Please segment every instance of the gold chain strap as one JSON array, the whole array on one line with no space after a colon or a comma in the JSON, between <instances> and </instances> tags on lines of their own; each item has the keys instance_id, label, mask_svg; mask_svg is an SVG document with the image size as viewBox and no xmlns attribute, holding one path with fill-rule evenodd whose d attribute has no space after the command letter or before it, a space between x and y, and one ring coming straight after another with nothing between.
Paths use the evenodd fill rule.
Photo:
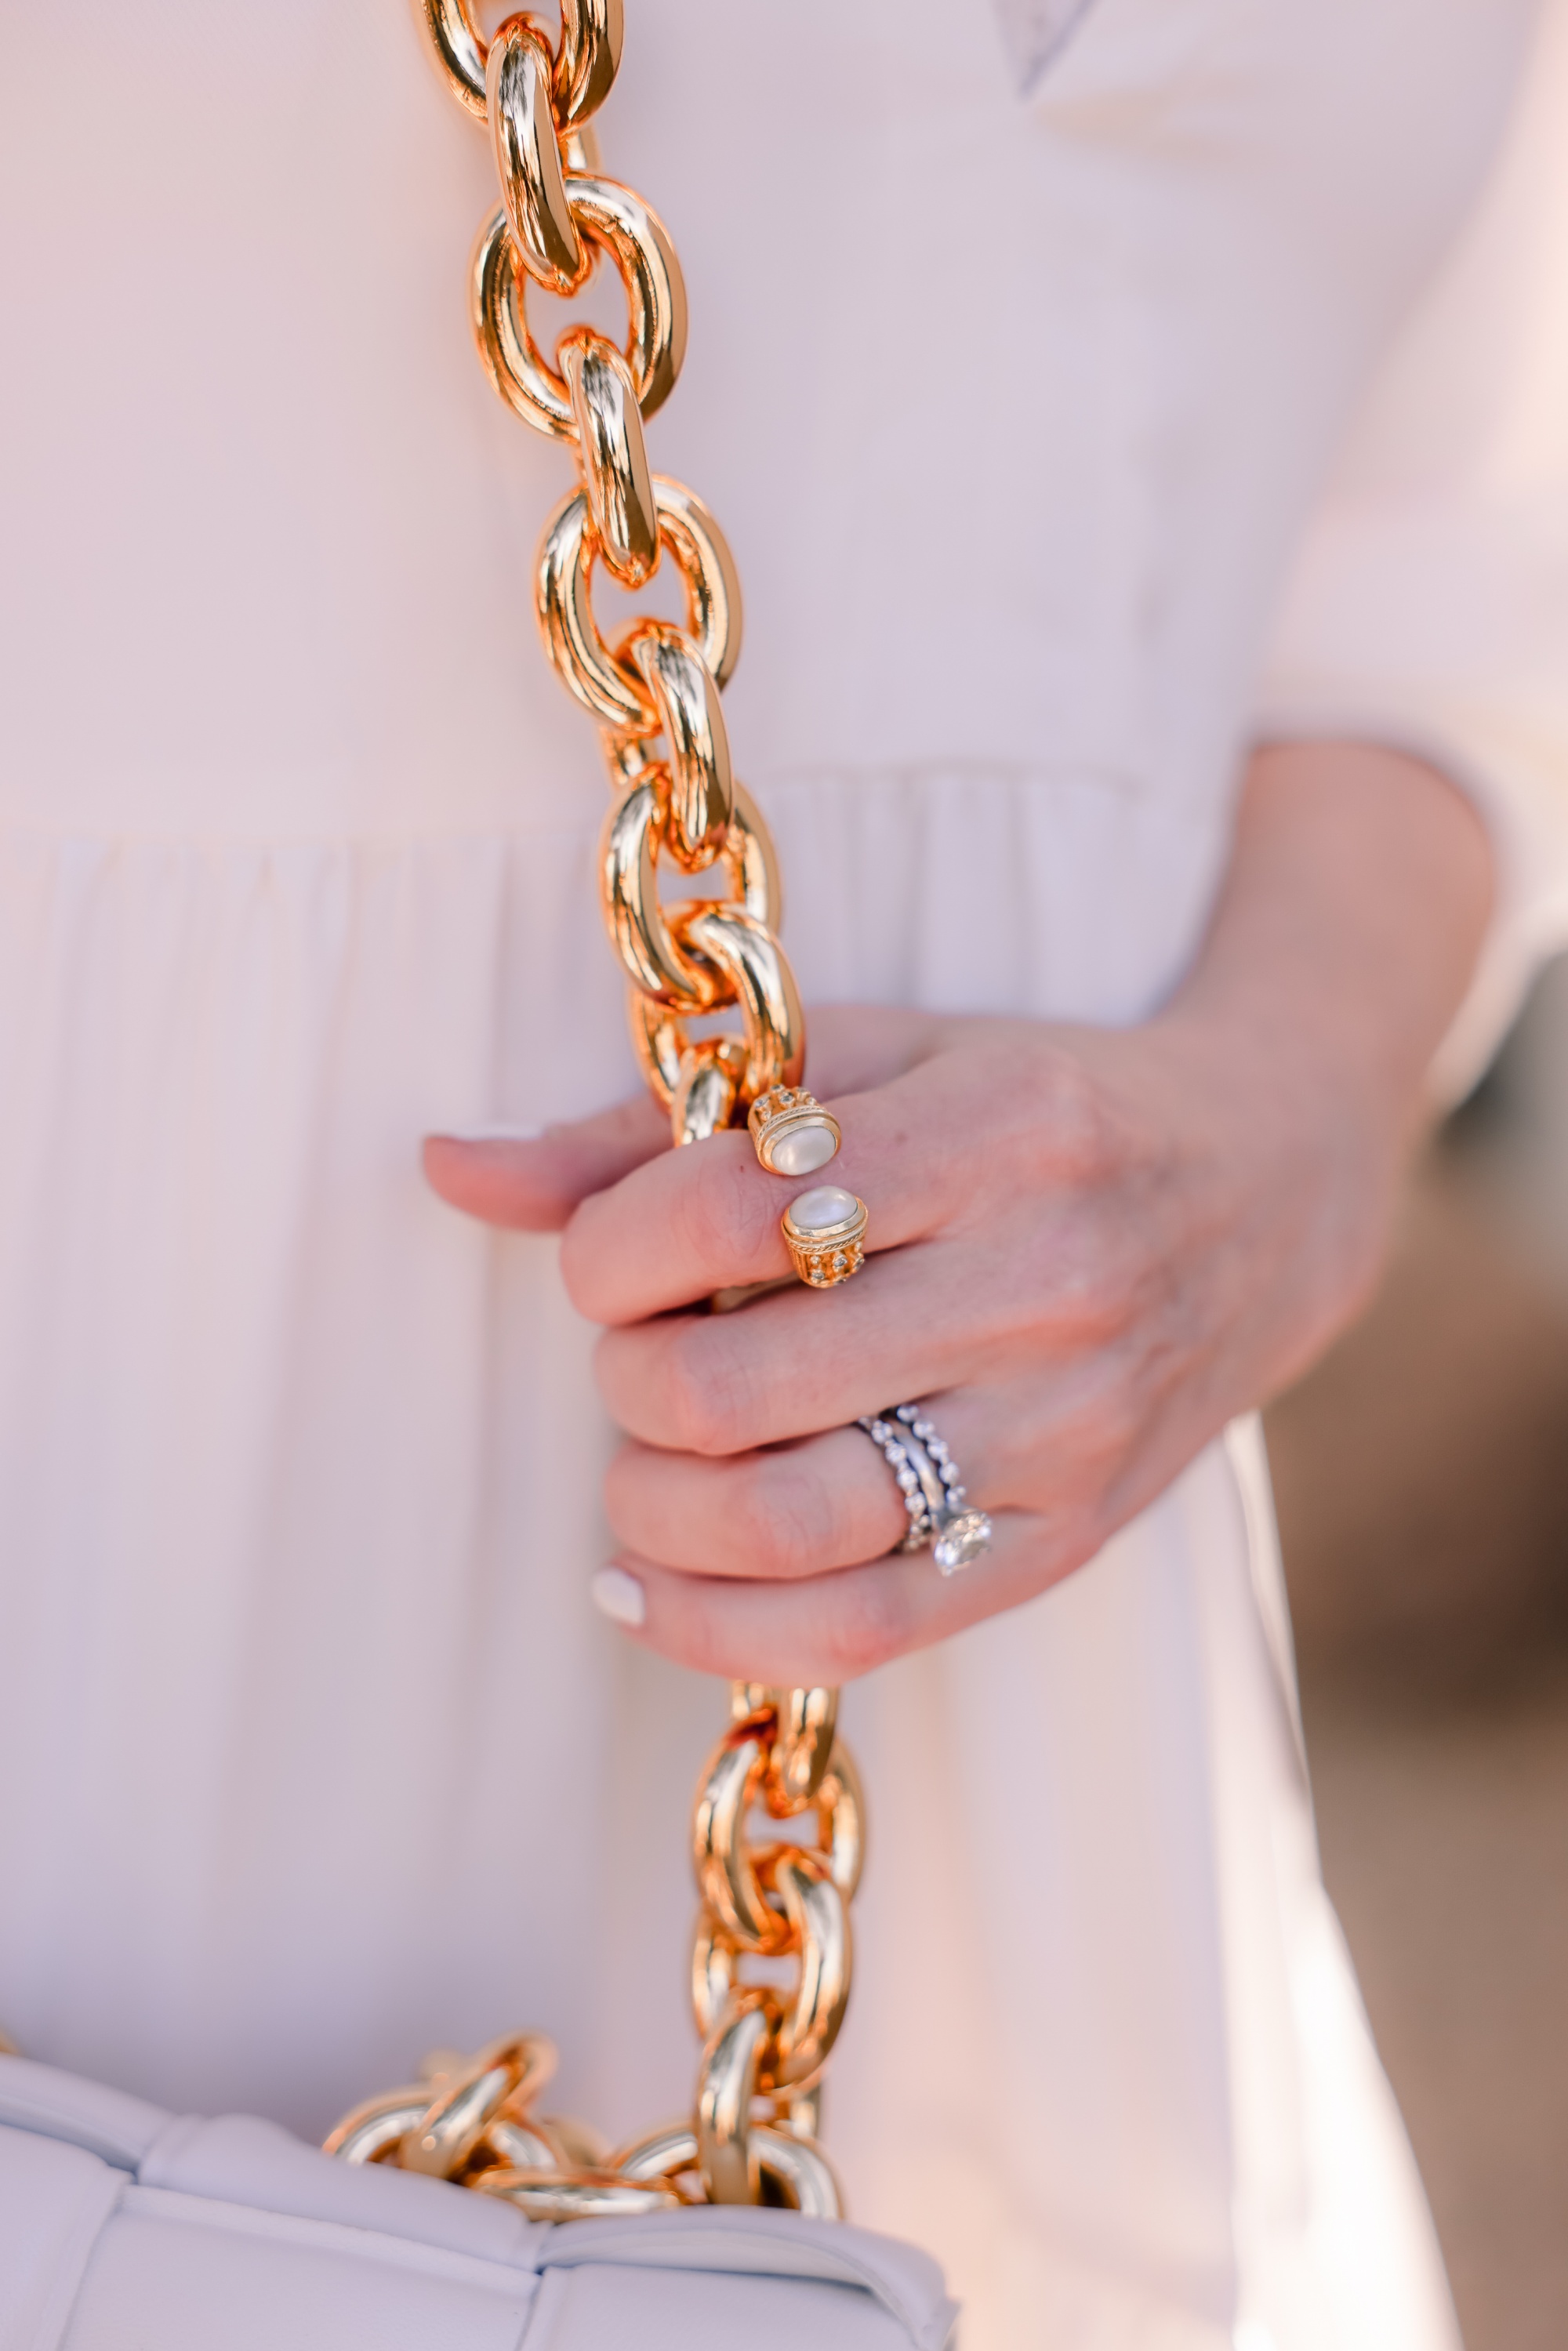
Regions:
<instances>
[{"instance_id":1,"label":"gold chain strap","mask_svg":"<svg viewBox=\"0 0 1568 2351\"><path fill-rule=\"evenodd\" d=\"M418 0L435 57L459 102L489 128L503 202L479 232L469 276L473 322L482 360L497 393L533 427L572 444L582 481L548 520L535 572L538 617L548 652L567 688L599 724L614 791L599 847L604 919L631 978L631 1024L644 1072L683 1145L738 1122L770 1090L800 1087L805 1029L797 988L778 939L781 897L772 840L733 769L720 694L739 655L742 603L732 558L716 521L691 490L649 470L643 427L673 391L684 358L687 311L679 264L664 226L637 194L599 174L589 121L613 82L622 47L622 0L562 0L559 44L528 15L509 16L486 45L463 0ZM434 2052L416 2084L367 2102L341 2121L325 2145L348 2161L389 2161L513 2200L537 2220L597 2216L694 2202L776 2202L837 2218L841 2195L816 2140L822 2072L845 2015L851 1972L850 1903L862 1868L864 1811L853 1763L835 1733L836 1691L736 1685L730 1725L704 1770L693 1818L700 1905L692 1962L693 2007L704 2042L695 2116L613 2153L580 2122L533 2113L555 2057L542 2035L512 2034L470 2057ZM623 282L630 324L624 350L586 326L567 331L547 361L527 319L527 282L564 297L582 288L604 254ZM591 586L599 561L626 588L646 583L668 552L685 588L686 626L644 618L609 646L594 621ZM722 864L731 896L662 905L657 875L664 857L686 874ZM815 1820L818 1844L751 1840L747 1821L758 1812L772 1821ZM747 1959L796 1961L794 1990L742 1980ZM690 1019L738 1006L744 1035L691 1038ZM804 1114L838 1135L808 1096L777 1095L775 1128Z\"/></svg>"}]
</instances>

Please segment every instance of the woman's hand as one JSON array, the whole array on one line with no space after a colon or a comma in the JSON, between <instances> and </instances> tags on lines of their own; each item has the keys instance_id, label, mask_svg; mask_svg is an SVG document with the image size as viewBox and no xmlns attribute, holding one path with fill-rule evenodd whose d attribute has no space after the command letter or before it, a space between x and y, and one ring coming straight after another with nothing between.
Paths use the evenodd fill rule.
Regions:
<instances>
[{"instance_id":1,"label":"woman's hand","mask_svg":"<svg viewBox=\"0 0 1568 2351\"><path fill-rule=\"evenodd\" d=\"M706 1311L711 1292L789 1275L779 1217L800 1188L763 1172L744 1133L670 1153L663 1117L643 1104L530 1144L432 1142L431 1178L447 1198L500 1223L564 1227L562 1271L579 1310L605 1327L597 1359L601 1393L630 1440L611 1470L606 1506L622 1549L603 1596L641 1639L698 1668L779 1683L837 1682L1036 1594L1092 1557L1227 1421L1291 1378L1355 1310L1375 1276L1427 1063L1461 992L1488 904L1488 853L1474 816L1440 778L1391 753L1305 746L1255 761L1228 888L1197 971L1163 1015L1127 1030L854 1008L814 1018L811 1082L841 1121L844 1147L824 1176L862 1195L872 1211L864 1272L827 1293L791 1286L725 1315ZM896 1483L855 1419L916 1398L925 1405L996 1529L989 1554L946 1580L925 1552L888 1555L907 1524Z\"/></svg>"}]
</instances>

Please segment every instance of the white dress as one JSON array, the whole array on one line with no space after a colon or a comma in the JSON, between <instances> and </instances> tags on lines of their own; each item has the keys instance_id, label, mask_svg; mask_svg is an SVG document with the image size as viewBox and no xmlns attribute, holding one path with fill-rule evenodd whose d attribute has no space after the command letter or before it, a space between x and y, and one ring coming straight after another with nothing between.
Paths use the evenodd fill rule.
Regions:
<instances>
[{"instance_id":1,"label":"white dress","mask_svg":"<svg viewBox=\"0 0 1568 2351\"><path fill-rule=\"evenodd\" d=\"M468 344L464 262L492 184L486 142L439 89L392 0L277 0L250 10L82 0L9 9L0 108L0 2018L31 2054L168 2105L256 2111L313 2136L424 2050L537 2022L562 2043L563 2102L627 2132L688 2099L686 1809L725 1693L641 1655L591 1614L606 1427L550 1240L495 1236L444 1208L420 1182L423 1133L580 1115L636 1085L591 869L603 788L592 730L549 674L530 619L532 549L569 465L500 408ZM661 210L685 264L694 323L685 375L650 444L716 511L742 569L747 644L727 703L740 766L778 832L790 898L785 935L807 994L1128 1021L1160 1002L1191 956L1225 861L1238 758L1257 726L1354 726L1430 748L1494 815L1507 906L1448 1061L1455 1083L1496 1037L1531 954L1568 930L1568 314L1565 0L1098 0L1040 70L1055 11L965 0L629 0L625 68L601 123L607 165ZM1426 2209L1319 1879L1260 1441L1243 1426L1066 1586L849 1693L875 1839L827 2127L858 2218L935 2250L967 2307L967 2351L1121 2345L1179 2351L1437 2351L1454 2338Z\"/></svg>"}]
</instances>

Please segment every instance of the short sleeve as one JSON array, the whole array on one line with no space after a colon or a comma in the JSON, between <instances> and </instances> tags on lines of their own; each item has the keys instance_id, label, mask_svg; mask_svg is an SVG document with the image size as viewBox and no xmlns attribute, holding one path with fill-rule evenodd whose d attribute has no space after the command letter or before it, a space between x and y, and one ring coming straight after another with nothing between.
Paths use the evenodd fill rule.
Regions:
<instances>
[{"instance_id":1,"label":"short sleeve","mask_svg":"<svg viewBox=\"0 0 1568 2351\"><path fill-rule=\"evenodd\" d=\"M1474 796L1491 831L1499 874L1498 911L1471 989L1432 1073L1440 1094L1456 1099L1484 1068L1543 956L1568 944L1568 0L1545 6L1514 120L1480 205L1376 375L1301 549L1281 609L1264 676L1256 732L1270 737L1353 734L1396 744L1427 758Z\"/></svg>"}]
</instances>

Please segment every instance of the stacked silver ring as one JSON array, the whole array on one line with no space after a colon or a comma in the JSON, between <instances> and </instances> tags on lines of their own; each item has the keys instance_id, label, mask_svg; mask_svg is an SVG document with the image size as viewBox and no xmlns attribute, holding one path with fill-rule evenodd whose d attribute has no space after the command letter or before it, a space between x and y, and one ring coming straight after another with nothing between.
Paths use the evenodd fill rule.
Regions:
<instances>
[{"instance_id":1,"label":"stacked silver ring","mask_svg":"<svg viewBox=\"0 0 1568 2351\"><path fill-rule=\"evenodd\" d=\"M933 1424L915 1404L904 1404L886 1415L861 1417L857 1423L883 1454L899 1487L911 1524L897 1550L909 1553L931 1545L935 1562L945 1576L971 1564L989 1548L993 1525L985 1512L967 1508L967 1491L958 1468Z\"/></svg>"}]
</instances>

